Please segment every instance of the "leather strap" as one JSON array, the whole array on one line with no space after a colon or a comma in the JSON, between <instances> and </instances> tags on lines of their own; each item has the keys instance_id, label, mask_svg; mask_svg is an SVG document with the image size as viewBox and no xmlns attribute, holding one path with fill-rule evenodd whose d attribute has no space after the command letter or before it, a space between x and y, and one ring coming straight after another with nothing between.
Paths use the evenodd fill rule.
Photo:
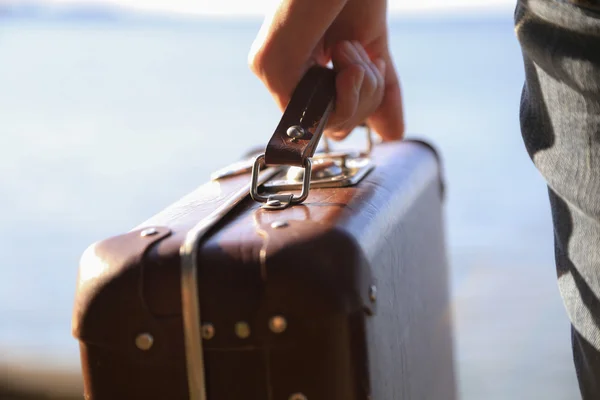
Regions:
<instances>
[{"instance_id":1,"label":"leather strap","mask_svg":"<svg viewBox=\"0 0 600 400\"><path fill-rule=\"evenodd\" d=\"M335 96L335 72L329 68L314 66L309 69L295 89L279 124L269 142L265 152L265 161L267 165L277 165L304 166L307 158L312 157L316 149L329 115L333 108ZM300 127L299 132L304 133L299 137L289 137L288 130L292 127Z\"/></svg>"}]
</instances>

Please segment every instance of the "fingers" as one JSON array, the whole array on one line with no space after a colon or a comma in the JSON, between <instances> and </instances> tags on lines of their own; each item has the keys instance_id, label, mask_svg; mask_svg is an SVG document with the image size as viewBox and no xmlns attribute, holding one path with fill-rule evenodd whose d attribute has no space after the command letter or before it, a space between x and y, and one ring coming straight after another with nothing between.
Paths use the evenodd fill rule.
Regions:
<instances>
[{"instance_id":1,"label":"fingers","mask_svg":"<svg viewBox=\"0 0 600 400\"><path fill-rule=\"evenodd\" d=\"M382 59L385 63L385 69L384 73L385 81L382 100L379 106L370 116L367 121L370 127L382 137L385 141L402 139L404 135L405 129L401 91L400 85L396 70L387 49Z\"/></svg>"},{"instance_id":2,"label":"fingers","mask_svg":"<svg viewBox=\"0 0 600 400\"><path fill-rule=\"evenodd\" d=\"M358 64L353 64L339 72L336 78L336 100L335 109L328 122L328 126L325 132L327 135L335 139L343 139L353 128L353 121L359 106L360 95L366 73L365 68Z\"/></svg>"},{"instance_id":3,"label":"fingers","mask_svg":"<svg viewBox=\"0 0 600 400\"><path fill-rule=\"evenodd\" d=\"M261 80L273 96L281 110L285 110L295 86L312 64L326 65L331 59L337 72L336 88L337 92L335 110L329 122L326 133L337 138L343 138L356 126L366 121L385 141L402 138L404 131L401 91L393 62L389 54L385 21L380 15L385 15L385 6L382 11L369 2L349 2L345 0L281 0L277 9L266 17L259 34L253 44L249 56L250 68ZM368 45L366 50L355 38ZM356 6L348 8L348 3Z\"/></svg>"},{"instance_id":4,"label":"fingers","mask_svg":"<svg viewBox=\"0 0 600 400\"><path fill-rule=\"evenodd\" d=\"M337 72L336 85L336 100L335 109L328 123L326 134L337 139L341 139L348 135L352 129L364 121L379 108L384 95L386 63L380 58L373 63L362 45L355 41L341 41L334 48L332 52L333 65Z\"/></svg>"},{"instance_id":5,"label":"fingers","mask_svg":"<svg viewBox=\"0 0 600 400\"><path fill-rule=\"evenodd\" d=\"M258 35L251 48L248 61L251 69L261 80L274 97L279 106L283 110L287 104L295 87L303 75L312 64L318 63L324 65L328 62L328 56L323 47L323 37L348 0L282 0L275 11L266 17Z\"/></svg>"}]
</instances>

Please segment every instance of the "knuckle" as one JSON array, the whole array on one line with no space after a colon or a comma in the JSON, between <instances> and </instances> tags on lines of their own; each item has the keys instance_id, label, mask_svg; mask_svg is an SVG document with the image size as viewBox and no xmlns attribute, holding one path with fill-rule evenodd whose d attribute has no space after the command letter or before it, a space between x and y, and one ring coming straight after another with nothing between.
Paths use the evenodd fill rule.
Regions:
<instances>
[{"instance_id":1,"label":"knuckle","mask_svg":"<svg viewBox=\"0 0 600 400\"><path fill-rule=\"evenodd\" d=\"M252 44L247 58L248 65L251 71L260 78L263 80L268 73L267 68L271 64L274 57L273 52L270 48L270 42L266 40L259 35Z\"/></svg>"},{"instance_id":2,"label":"knuckle","mask_svg":"<svg viewBox=\"0 0 600 400\"><path fill-rule=\"evenodd\" d=\"M252 48L248 55L248 65L251 72L258 77L272 94L281 94L280 91L281 75L279 65L277 61L277 55L271 50L267 44L264 43Z\"/></svg>"},{"instance_id":3,"label":"knuckle","mask_svg":"<svg viewBox=\"0 0 600 400\"><path fill-rule=\"evenodd\" d=\"M264 59L264 52L261 51L261 49L252 49L249 54L247 62L250 69L255 75L261 76L264 69L265 62Z\"/></svg>"}]
</instances>

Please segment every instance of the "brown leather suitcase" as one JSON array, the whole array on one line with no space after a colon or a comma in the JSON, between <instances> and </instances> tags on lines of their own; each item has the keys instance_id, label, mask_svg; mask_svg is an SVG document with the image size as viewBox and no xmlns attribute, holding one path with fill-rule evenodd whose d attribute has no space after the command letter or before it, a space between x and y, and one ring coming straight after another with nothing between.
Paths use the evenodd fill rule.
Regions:
<instances>
[{"instance_id":1,"label":"brown leather suitcase","mask_svg":"<svg viewBox=\"0 0 600 400\"><path fill-rule=\"evenodd\" d=\"M72 329L80 344L86 399L308 400L453 400L456 396L451 318L443 218L443 187L440 163L435 151L424 142L408 140L377 144L364 151L315 150L333 101L333 71L313 67L300 82L263 156L246 160L218 172L211 181L130 232L95 243L82 256Z\"/></svg>"}]
</instances>

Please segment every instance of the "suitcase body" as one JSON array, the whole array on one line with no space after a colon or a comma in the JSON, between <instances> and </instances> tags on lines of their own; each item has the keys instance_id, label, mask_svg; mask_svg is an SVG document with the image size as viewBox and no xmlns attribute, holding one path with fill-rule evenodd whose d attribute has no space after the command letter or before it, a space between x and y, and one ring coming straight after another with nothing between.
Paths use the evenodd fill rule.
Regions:
<instances>
[{"instance_id":1,"label":"suitcase body","mask_svg":"<svg viewBox=\"0 0 600 400\"><path fill-rule=\"evenodd\" d=\"M354 186L315 188L302 204L276 210L266 209L246 195L211 225L195 252L197 300L201 308L196 329L202 354L189 354L196 351L185 331L185 296L182 292L182 247L190 231L218 208L247 189L250 174L241 174L210 182L128 233L93 244L82 256L73 323L74 334L80 342L86 399L150 399L347 400L454 399L456 395L447 266L443 219L443 189L439 160L432 149L421 142L404 141L376 145L370 155L374 168ZM202 374L203 395L193 393L195 374ZM194 370L189 359L200 355L201 370Z\"/></svg>"}]
</instances>

